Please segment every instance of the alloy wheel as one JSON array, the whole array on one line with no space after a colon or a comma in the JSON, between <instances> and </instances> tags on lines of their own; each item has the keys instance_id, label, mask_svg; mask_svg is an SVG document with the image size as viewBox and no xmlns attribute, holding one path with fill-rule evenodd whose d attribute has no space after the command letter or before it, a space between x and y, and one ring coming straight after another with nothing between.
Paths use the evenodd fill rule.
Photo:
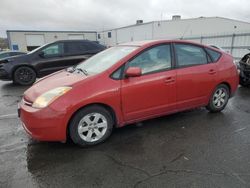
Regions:
<instances>
[{"instance_id":1,"label":"alloy wheel","mask_svg":"<svg viewBox=\"0 0 250 188\"><path fill-rule=\"evenodd\" d=\"M86 115L80 120L80 121L78 125L78 133L81 138L82 139L87 142L94 142L99 140L104 136L106 132L108 127L108 123L107 120L102 114L98 113L91 113Z\"/></svg>"},{"instance_id":2,"label":"alloy wheel","mask_svg":"<svg viewBox=\"0 0 250 188\"><path fill-rule=\"evenodd\" d=\"M214 94L213 99L213 103L216 108L220 108L220 107L224 106L227 101L227 91L223 88L218 88L216 92Z\"/></svg>"}]
</instances>

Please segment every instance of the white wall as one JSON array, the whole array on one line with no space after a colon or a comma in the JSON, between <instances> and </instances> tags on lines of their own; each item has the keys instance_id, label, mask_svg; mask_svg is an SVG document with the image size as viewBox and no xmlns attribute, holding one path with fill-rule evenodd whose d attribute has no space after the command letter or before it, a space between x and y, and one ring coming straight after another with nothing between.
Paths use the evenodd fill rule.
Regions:
<instances>
[{"instance_id":1,"label":"white wall","mask_svg":"<svg viewBox=\"0 0 250 188\"><path fill-rule=\"evenodd\" d=\"M120 28L107 31L98 32L99 35L100 33L101 39L98 39L99 42L103 44L109 46L113 46L122 43L130 41L134 41L147 40L152 39L152 23L148 23L146 24L142 24L136 25L129 27ZM108 32L110 32L112 33L111 38L108 38Z\"/></svg>"},{"instance_id":2,"label":"white wall","mask_svg":"<svg viewBox=\"0 0 250 188\"><path fill-rule=\"evenodd\" d=\"M125 28L117 29L117 44L122 43L130 41L134 41L147 40L152 39L152 23L147 23L149 24L141 24L130 27Z\"/></svg>"},{"instance_id":3,"label":"white wall","mask_svg":"<svg viewBox=\"0 0 250 188\"><path fill-rule=\"evenodd\" d=\"M97 39L96 32L39 32L21 31L16 32L12 31L9 31L7 35L10 41L11 45L18 45L20 51L27 51L27 43L26 36L29 35L43 35L44 37L44 43L50 43L59 40L65 40L69 39L70 36L77 35L82 35L84 38L85 39L93 41L96 41Z\"/></svg>"},{"instance_id":4,"label":"white wall","mask_svg":"<svg viewBox=\"0 0 250 188\"><path fill-rule=\"evenodd\" d=\"M177 38L191 36L205 36L210 35L227 34L241 32L250 31L250 23L242 22L224 18L215 17L211 17L209 18L205 18L187 19L163 21L158 22L154 22L154 34L153 38L155 39L166 38Z\"/></svg>"},{"instance_id":5,"label":"white wall","mask_svg":"<svg viewBox=\"0 0 250 188\"><path fill-rule=\"evenodd\" d=\"M112 46L120 43L139 40L156 39L169 39L194 36L209 36L227 34L247 32L250 32L250 23L243 22L226 18L214 17L205 18L201 18L187 19L174 20L160 21L156 21L148 23L136 25L110 30L112 32L117 34L112 34L112 38L107 39L106 31L98 33L103 37L99 41L105 45ZM220 44L223 42L217 42ZM227 43L231 41L225 42Z\"/></svg>"}]
</instances>

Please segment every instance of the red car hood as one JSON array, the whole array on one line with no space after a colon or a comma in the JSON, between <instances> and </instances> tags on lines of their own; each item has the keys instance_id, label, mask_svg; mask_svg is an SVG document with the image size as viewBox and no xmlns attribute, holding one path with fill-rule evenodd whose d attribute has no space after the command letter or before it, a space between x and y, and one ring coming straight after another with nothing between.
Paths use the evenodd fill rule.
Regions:
<instances>
[{"instance_id":1,"label":"red car hood","mask_svg":"<svg viewBox=\"0 0 250 188\"><path fill-rule=\"evenodd\" d=\"M79 81L87 78L87 76L80 74L71 73L64 71L60 71L60 72L47 76L44 80L43 78L27 90L25 91L24 96L25 100L29 101L30 102L34 102L36 98L47 91L48 91L57 87L66 86L72 86Z\"/></svg>"}]
</instances>

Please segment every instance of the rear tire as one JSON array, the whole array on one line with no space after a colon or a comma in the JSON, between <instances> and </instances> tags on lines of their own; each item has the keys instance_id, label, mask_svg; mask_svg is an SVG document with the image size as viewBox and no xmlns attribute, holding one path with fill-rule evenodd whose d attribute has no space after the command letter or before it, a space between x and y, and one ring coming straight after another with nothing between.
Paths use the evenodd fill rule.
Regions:
<instances>
[{"instance_id":1,"label":"rear tire","mask_svg":"<svg viewBox=\"0 0 250 188\"><path fill-rule=\"evenodd\" d=\"M77 112L72 119L69 125L69 128L70 136L74 143L80 146L84 147L98 144L104 142L111 134L113 129L114 121L109 111L102 107L97 105L93 105L82 109Z\"/></svg>"},{"instance_id":2,"label":"rear tire","mask_svg":"<svg viewBox=\"0 0 250 188\"><path fill-rule=\"evenodd\" d=\"M33 84L36 80L36 73L32 68L25 66L21 66L23 67L18 67L15 71L13 75L13 82L16 84L25 85L29 85Z\"/></svg>"},{"instance_id":3,"label":"rear tire","mask_svg":"<svg viewBox=\"0 0 250 188\"><path fill-rule=\"evenodd\" d=\"M224 84L220 84L222 85L218 85L212 94L210 98L209 103L206 107L210 112L214 113L222 111L226 106L228 102L230 96L229 87Z\"/></svg>"}]
</instances>

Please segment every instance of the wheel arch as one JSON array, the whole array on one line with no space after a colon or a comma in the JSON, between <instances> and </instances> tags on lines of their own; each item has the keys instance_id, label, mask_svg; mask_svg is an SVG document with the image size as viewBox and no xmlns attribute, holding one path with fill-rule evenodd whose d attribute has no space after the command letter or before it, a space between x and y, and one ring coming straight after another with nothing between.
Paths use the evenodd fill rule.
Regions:
<instances>
[{"instance_id":1,"label":"wheel arch","mask_svg":"<svg viewBox=\"0 0 250 188\"><path fill-rule=\"evenodd\" d=\"M220 85L226 85L227 86L229 90L230 96L230 98L232 94L231 89L231 85L227 82L225 81L220 83L215 87L218 87Z\"/></svg>"},{"instance_id":2,"label":"wheel arch","mask_svg":"<svg viewBox=\"0 0 250 188\"><path fill-rule=\"evenodd\" d=\"M116 127L118 122L117 121L117 116L114 109L109 105L102 103L98 103L98 102L96 103L92 103L82 106L76 110L72 114L67 123L66 132L66 138L68 141L69 137L70 139L69 132L70 123L72 119L75 115L76 114L81 110L88 107L93 106L100 106L104 108L108 111L109 111L111 115L114 122L114 127Z\"/></svg>"},{"instance_id":3,"label":"wheel arch","mask_svg":"<svg viewBox=\"0 0 250 188\"><path fill-rule=\"evenodd\" d=\"M14 67L13 67L11 75L13 80L14 78L14 74L17 69L21 67L28 67L32 69L33 69L36 74L36 78L38 76L38 72L37 71L32 65L26 64L21 64L19 65L18 65Z\"/></svg>"}]
</instances>

